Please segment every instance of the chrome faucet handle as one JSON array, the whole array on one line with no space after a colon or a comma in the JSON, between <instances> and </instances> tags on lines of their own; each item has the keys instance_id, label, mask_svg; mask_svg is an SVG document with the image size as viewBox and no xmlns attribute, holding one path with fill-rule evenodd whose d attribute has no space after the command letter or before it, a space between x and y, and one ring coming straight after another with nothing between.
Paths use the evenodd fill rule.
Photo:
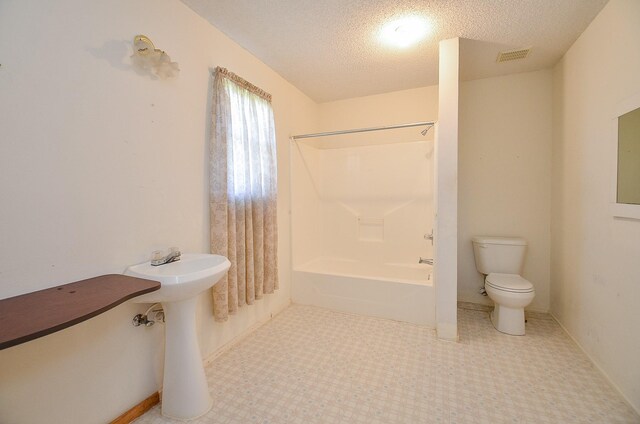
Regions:
<instances>
[{"instance_id":1,"label":"chrome faucet handle","mask_svg":"<svg viewBox=\"0 0 640 424\"><path fill-rule=\"evenodd\" d=\"M432 245L433 245L434 237L433 232L433 228L430 233L426 234L424 234L424 239L426 240L430 240Z\"/></svg>"},{"instance_id":2,"label":"chrome faucet handle","mask_svg":"<svg viewBox=\"0 0 640 424\"><path fill-rule=\"evenodd\" d=\"M165 257L164 264L177 261L181 258L181 254L180 250L176 247L171 247L170 246L168 255Z\"/></svg>"},{"instance_id":3,"label":"chrome faucet handle","mask_svg":"<svg viewBox=\"0 0 640 424\"><path fill-rule=\"evenodd\" d=\"M166 254L162 251L159 250L152 252L151 266L157 266L162 265L180 260L181 256L180 250L176 247L171 247L168 254Z\"/></svg>"}]
</instances>

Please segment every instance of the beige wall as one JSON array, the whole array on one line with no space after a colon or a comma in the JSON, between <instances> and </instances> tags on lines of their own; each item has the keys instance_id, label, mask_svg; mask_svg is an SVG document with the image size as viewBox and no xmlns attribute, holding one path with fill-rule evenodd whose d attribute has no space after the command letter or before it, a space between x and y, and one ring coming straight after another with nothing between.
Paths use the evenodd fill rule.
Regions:
<instances>
[{"instance_id":1,"label":"beige wall","mask_svg":"<svg viewBox=\"0 0 640 424\"><path fill-rule=\"evenodd\" d=\"M201 295L198 318L202 351L206 356L287 305L290 299L289 198L288 135L315 130L316 105L278 75L203 20L178 0L156 0L93 2L62 0L51 3L11 1L0 2L0 119L2 131L0 147L1 214L0 225L0 299L101 274L122 272L127 265L146 260L152 250L175 245L188 252L208 252L207 144L211 104L211 67L225 66L273 94L278 144L280 253L281 289L222 324L214 323L208 294ZM134 329L130 318L147 307L128 303L76 326L28 343L0 351L0 423L106 423L157 390L161 378L163 343L162 325ZM131 40L139 32L147 35L180 64L181 72L176 80L160 81L138 74L130 68Z\"/></svg>"},{"instance_id":2,"label":"beige wall","mask_svg":"<svg viewBox=\"0 0 640 424\"><path fill-rule=\"evenodd\" d=\"M354 98L319 104L319 123L321 131L327 131L388 125L413 122L437 120L438 102L438 86L429 86L413 89L393 92L377 95Z\"/></svg>"},{"instance_id":3,"label":"beige wall","mask_svg":"<svg viewBox=\"0 0 640 424\"><path fill-rule=\"evenodd\" d=\"M2 205L0 260L0 299L100 274L123 271L128 264L144 261L152 250L178 244L184 251L208 251L206 146L210 119L210 69L218 65L227 67L274 94L279 161L280 291L243 310L226 324L213 323L209 296L201 296L198 315L203 354L211 354L285 306L290 298L289 156L288 135L310 132L438 119L438 86L433 86L317 105L182 4L172 0L97 3L65 0L46 5L4 0L0 6L0 112L3 140L0 144L0 170ZM551 311L638 410L640 406L640 336L639 221L613 219L607 209L612 178L603 158L610 157L610 118L617 102L640 90L640 57L633 48L640 39L640 3L636 0L612 0L553 70L553 102L550 72L542 71L462 83L460 94L458 285L460 300L483 301L477 294L482 278L476 273L469 238L475 234L522 235L530 241L524 275L536 285L535 309L547 310L551 279ZM145 307L126 303L98 317L45 338L0 351L0 422L21 423L62 422L107 422L156 390L161 379L163 334L160 324L148 329L131 327L130 319ZM138 74L129 67L130 39L138 32L148 35L179 64L182 72L176 80L158 81ZM553 108L553 148L551 144L551 104Z\"/></svg>"},{"instance_id":4,"label":"beige wall","mask_svg":"<svg viewBox=\"0 0 640 424\"><path fill-rule=\"evenodd\" d=\"M554 70L554 132L553 155L551 280L551 310L554 315L639 412L640 410L640 287L640 221L613 218L609 211L609 202L613 198L612 165L608 158L615 157L615 140L611 139L612 118L618 104L630 96L640 94L640 2L636 0L611 0L570 49Z\"/></svg>"},{"instance_id":5,"label":"beige wall","mask_svg":"<svg viewBox=\"0 0 640 424\"><path fill-rule=\"evenodd\" d=\"M552 129L552 71L545 70L465 82L461 83L460 107L458 258L458 300L491 304L491 300L477 293L483 283L483 277L475 268L471 237L478 235L523 236L528 242L523 275L535 286L536 296L529 309L547 311L549 307L551 151Z\"/></svg>"}]
</instances>

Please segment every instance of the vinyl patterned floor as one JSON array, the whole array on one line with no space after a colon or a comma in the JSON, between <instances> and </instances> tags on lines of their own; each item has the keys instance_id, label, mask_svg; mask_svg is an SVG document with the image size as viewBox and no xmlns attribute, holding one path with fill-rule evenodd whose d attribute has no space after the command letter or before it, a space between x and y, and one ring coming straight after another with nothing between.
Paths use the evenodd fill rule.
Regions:
<instances>
[{"instance_id":1,"label":"vinyl patterned floor","mask_svg":"<svg viewBox=\"0 0 640 424\"><path fill-rule=\"evenodd\" d=\"M405 323L346 314L309 306L293 305L215 360L206 370L214 405L208 414L193 422L210 424L345 423L353 424L432 423L576 423L640 423L640 418L625 402L555 321L545 314L529 317L524 338L500 334L492 327L487 311L459 309L460 343L439 341L432 330ZM174 423L162 416L157 405L134 423L139 424Z\"/></svg>"}]
</instances>

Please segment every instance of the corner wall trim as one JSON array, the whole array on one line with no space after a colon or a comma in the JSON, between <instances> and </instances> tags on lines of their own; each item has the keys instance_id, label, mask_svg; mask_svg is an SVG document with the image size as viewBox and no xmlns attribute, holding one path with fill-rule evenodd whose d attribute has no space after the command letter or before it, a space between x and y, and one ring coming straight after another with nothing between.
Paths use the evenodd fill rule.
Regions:
<instances>
[{"instance_id":1,"label":"corner wall trim","mask_svg":"<svg viewBox=\"0 0 640 424\"><path fill-rule=\"evenodd\" d=\"M160 402L160 397L159 392L156 392L150 396L121 415L109 424L128 424L141 416L150 409L154 406Z\"/></svg>"}]
</instances>

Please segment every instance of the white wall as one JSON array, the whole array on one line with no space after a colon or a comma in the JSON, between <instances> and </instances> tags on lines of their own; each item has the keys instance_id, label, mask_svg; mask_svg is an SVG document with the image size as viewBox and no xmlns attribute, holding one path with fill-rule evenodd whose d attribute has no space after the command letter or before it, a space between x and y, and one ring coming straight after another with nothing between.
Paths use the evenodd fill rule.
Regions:
<instances>
[{"instance_id":1,"label":"white wall","mask_svg":"<svg viewBox=\"0 0 640 424\"><path fill-rule=\"evenodd\" d=\"M479 235L512 236L523 236L528 242L523 275L535 286L536 296L529 309L549 311L551 150L552 130L552 72L546 70L464 82L461 84L460 103L458 256L458 299L462 301L491 304L491 300L477 293L483 283L483 277L475 268L471 237Z\"/></svg>"},{"instance_id":2,"label":"white wall","mask_svg":"<svg viewBox=\"0 0 640 424\"><path fill-rule=\"evenodd\" d=\"M440 74L445 77L446 87L443 92L442 85L434 86L326 103L319 105L320 121L320 128L325 131L386 125L419 121L442 121L441 111L443 107L447 107L447 113L444 131L438 130L440 147L441 160L435 159L440 169L434 172L439 173L441 218L440 225L440 244L436 243L436 249L440 248L440 270L435 266L435 281L437 296L438 332L439 336L448 339L457 339L456 296L457 292L457 272L456 259L457 241L456 235L457 221L457 155L458 133L458 73L459 39L451 39L441 44L441 67ZM443 93L447 95L445 99L440 99Z\"/></svg>"},{"instance_id":3,"label":"white wall","mask_svg":"<svg viewBox=\"0 0 640 424\"><path fill-rule=\"evenodd\" d=\"M293 239L293 254L294 266L300 265L322 254L322 223L320 187L322 183L321 157L324 150L337 147L352 147L388 143L392 134L402 141L414 141L422 128L412 128L405 130L382 131L375 133L311 139L305 139L291 143L291 167L293 175L291 182L291 191L295 199L292 203ZM318 104L319 131L329 131L380 126L422 121L433 121L437 119L438 101L438 86L433 86L324 103ZM433 141L433 130L427 136L418 138Z\"/></svg>"},{"instance_id":4,"label":"white wall","mask_svg":"<svg viewBox=\"0 0 640 424\"><path fill-rule=\"evenodd\" d=\"M295 266L317 257L339 258L373 264L390 263L416 266L420 256L432 258L432 245L422 237L433 229L433 140L389 143L393 136L387 133L387 144L321 149L305 146L303 142L298 142L302 154L293 163L311 164L319 161L319 167L294 166L293 170L301 172L293 175L294 189L292 194L294 200L293 209ZM420 129L414 129L413 140L421 140ZM309 180L315 181L310 187L303 183Z\"/></svg>"},{"instance_id":5,"label":"white wall","mask_svg":"<svg viewBox=\"0 0 640 424\"><path fill-rule=\"evenodd\" d=\"M612 163L608 161L616 144L611 138L612 116L618 104L628 97L640 94L640 2L636 0L611 0L570 49L554 70L554 130L552 180L551 312L622 392L635 408L640 411L640 314L640 220L613 219L608 209L612 195Z\"/></svg>"},{"instance_id":6,"label":"white wall","mask_svg":"<svg viewBox=\"0 0 640 424\"><path fill-rule=\"evenodd\" d=\"M320 150L303 142L290 141L291 157L291 222L292 264L294 268L321 256L322 248L322 219L320 195L320 179L322 175L320 166Z\"/></svg>"},{"instance_id":7,"label":"white wall","mask_svg":"<svg viewBox=\"0 0 640 424\"><path fill-rule=\"evenodd\" d=\"M435 152L435 229L434 279L436 290L436 316L438 337L450 340L457 340L457 269L458 171L459 103L460 38L439 41L439 117L436 135Z\"/></svg>"},{"instance_id":8,"label":"white wall","mask_svg":"<svg viewBox=\"0 0 640 424\"><path fill-rule=\"evenodd\" d=\"M433 141L415 141L380 145L322 150L322 181L321 198L323 202L323 252L325 256L352 259L375 264L390 263L416 265L420 256L432 257L432 246L423 236L431 231L433 224ZM414 140L420 140L420 129L414 129Z\"/></svg>"},{"instance_id":9,"label":"white wall","mask_svg":"<svg viewBox=\"0 0 640 424\"><path fill-rule=\"evenodd\" d=\"M360 261L355 264L347 262L351 271L364 262L365 269L389 272L382 264L404 264L399 270L405 273L415 267L426 272L425 266L418 265L419 256L432 257L432 245L422 237L433 228L433 128L423 137L420 132L426 127L409 128L300 140L292 144L292 205L294 272L293 301L357 313L362 313L435 326L433 286L385 283L331 277L329 282L320 276L300 271L316 264L346 264L342 262L328 260L306 264L310 260L321 257ZM438 87L425 87L415 89L319 104L320 130L329 131L437 120ZM361 284L372 288L363 297ZM421 277L402 276L402 278L427 278L424 272ZM366 220L358 222L358 215Z\"/></svg>"},{"instance_id":10,"label":"white wall","mask_svg":"<svg viewBox=\"0 0 640 424\"><path fill-rule=\"evenodd\" d=\"M0 237L0 299L101 274L122 272L127 265L146 260L152 250L175 245L188 252L208 252L208 227L207 150L211 105L211 67L223 65L273 94L278 144L279 175L280 291L242 310L225 324L213 323L210 295L202 294L198 318L203 353L209 354L288 304L290 296L289 201L288 135L315 130L316 104L177 0L88 2L69 0L50 2L0 2L0 126L3 132L0 147ZM156 391L161 380L163 335L160 324L148 329L131 327L131 317L145 309L144 305L124 304L98 317L55 334L0 352L0 422L17 424L50 422L83 423L105 423ZM137 73L130 67L131 39L138 33L146 34L180 64L181 72L176 80L158 81Z\"/></svg>"},{"instance_id":11,"label":"white wall","mask_svg":"<svg viewBox=\"0 0 640 424\"><path fill-rule=\"evenodd\" d=\"M406 129L302 140L292 144L293 224L294 265L301 265L318 256L345 258L375 262L416 263L419 256L432 257L431 245L422 237L433 227L432 181L433 165L433 130L422 137L419 127ZM414 89L319 104L320 130L328 131L437 120L437 86ZM359 241L359 231L356 219L358 215L368 218L384 218L384 241ZM410 162L415 170L411 171Z\"/></svg>"}]
</instances>

